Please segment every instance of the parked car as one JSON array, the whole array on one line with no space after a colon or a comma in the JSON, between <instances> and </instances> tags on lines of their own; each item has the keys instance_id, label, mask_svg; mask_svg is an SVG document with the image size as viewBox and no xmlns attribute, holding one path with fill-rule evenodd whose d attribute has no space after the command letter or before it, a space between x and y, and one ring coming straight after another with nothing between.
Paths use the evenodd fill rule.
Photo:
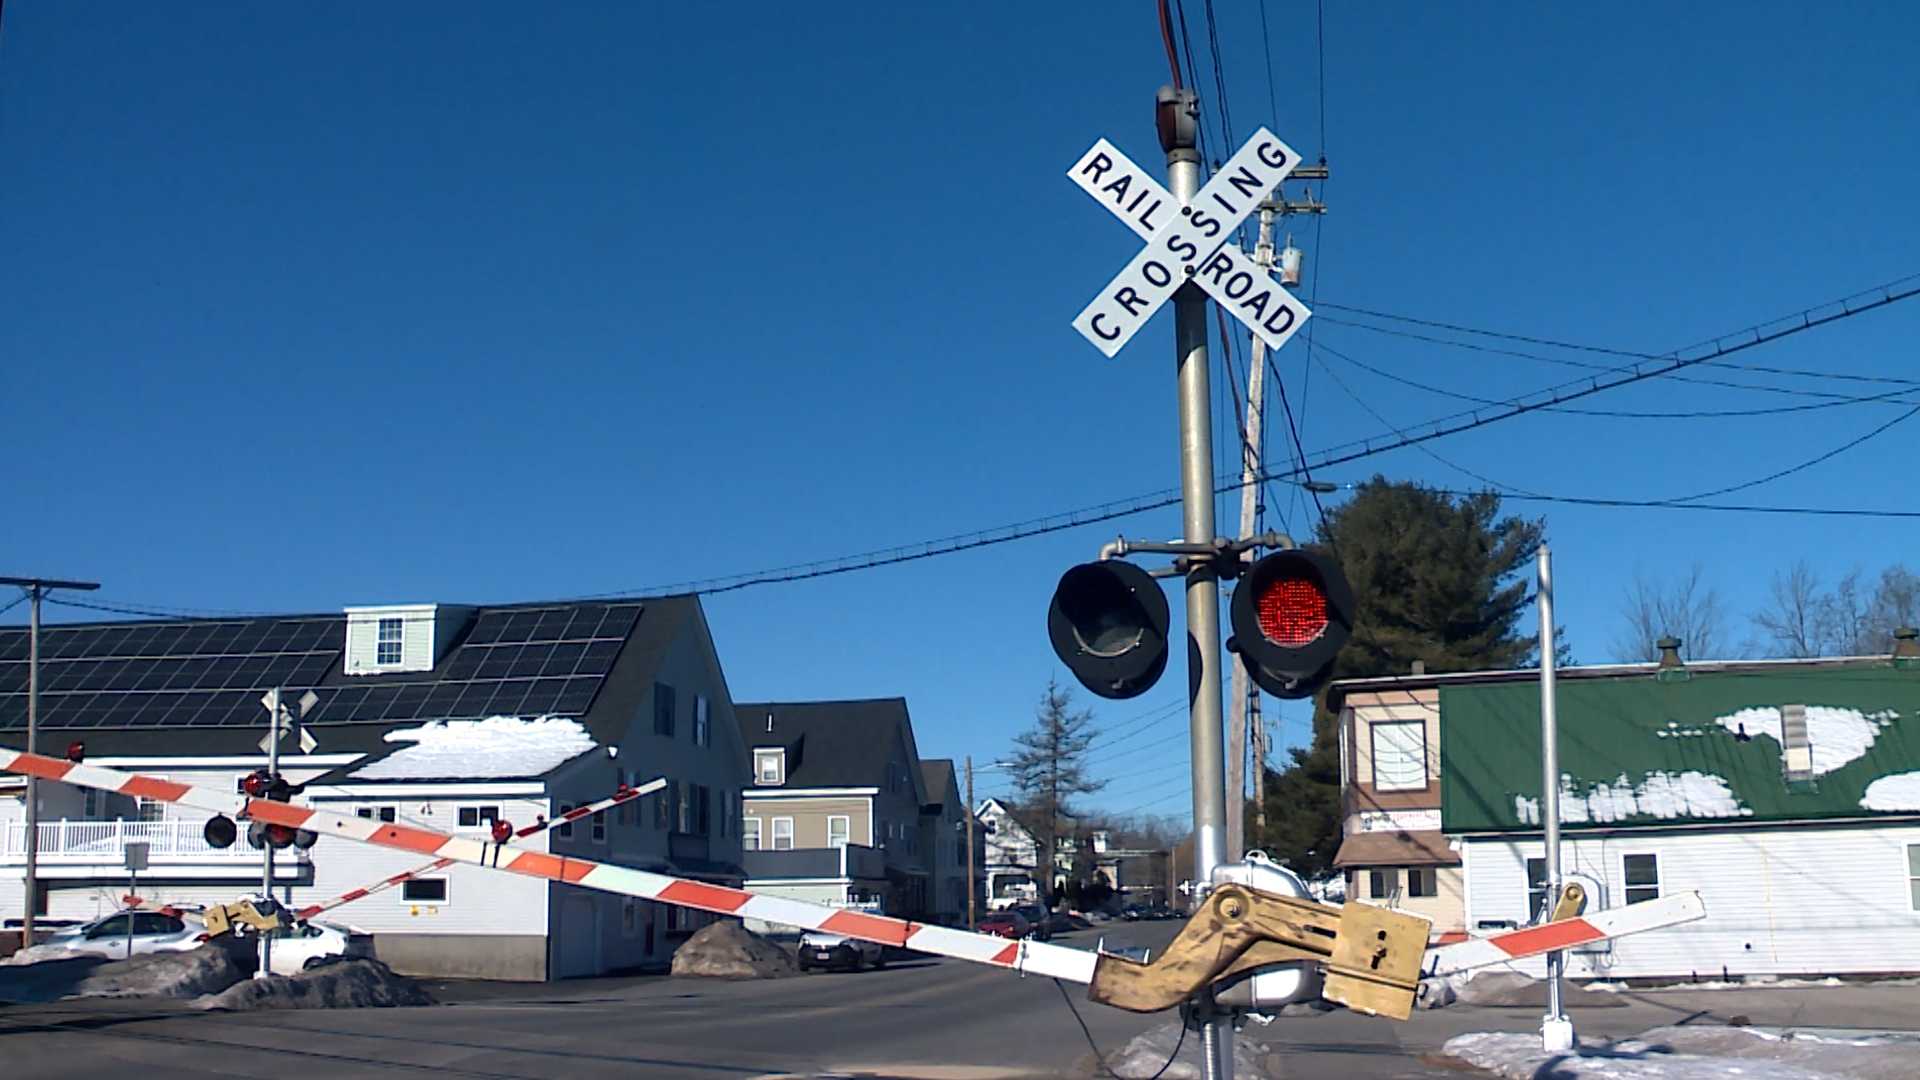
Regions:
<instances>
[{"instance_id":1,"label":"parked car","mask_svg":"<svg viewBox=\"0 0 1920 1080\"><path fill-rule=\"evenodd\" d=\"M273 974L293 975L338 958L372 958L372 936L364 931L325 923L303 922L273 932L270 965ZM242 940L256 951L259 943L256 937L247 934Z\"/></svg>"},{"instance_id":2,"label":"parked car","mask_svg":"<svg viewBox=\"0 0 1920 1080\"><path fill-rule=\"evenodd\" d=\"M169 909L120 911L96 920L58 930L42 943L45 947L118 959L133 955L189 951L199 946L205 940L204 925L197 916Z\"/></svg>"},{"instance_id":3,"label":"parked car","mask_svg":"<svg viewBox=\"0 0 1920 1080\"><path fill-rule=\"evenodd\" d=\"M1057 922L1053 913L1036 905L1024 905L1014 909L1015 913L1022 917L1028 924L1027 936L1039 941L1047 941L1052 938Z\"/></svg>"},{"instance_id":4,"label":"parked car","mask_svg":"<svg viewBox=\"0 0 1920 1080\"><path fill-rule=\"evenodd\" d=\"M886 961L884 945L815 930L802 932L799 942L797 957L799 967L804 972L816 969L841 969L856 971L865 966L877 969L885 966Z\"/></svg>"},{"instance_id":5,"label":"parked car","mask_svg":"<svg viewBox=\"0 0 1920 1080\"><path fill-rule=\"evenodd\" d=\"M1027 919L1015 909L1008 909L991 913L980 919L977 925L978 932L1011 939L1026 938L1032 929Z\"/></svg>"}]
</instances>

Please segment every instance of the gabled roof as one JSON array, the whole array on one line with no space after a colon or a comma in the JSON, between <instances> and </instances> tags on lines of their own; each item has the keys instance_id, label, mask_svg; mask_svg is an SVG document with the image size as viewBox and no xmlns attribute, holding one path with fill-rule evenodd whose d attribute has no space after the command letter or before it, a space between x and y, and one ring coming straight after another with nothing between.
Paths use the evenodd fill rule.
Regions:
<instances>
[{"instance_id":1,"label":"gabled roof","mask_svg":"<svg viewBox=\"0 0 1920 1080\"><path fill-rule=\"evenodd\" d=\"M925 759L920 764L926 803L945 805L950 790L958 795L957 788L954 783L954 762L950 759Z\"/></svg>"},{"instance_id":2,"label":"gabled roof","mask_svg":"<svg viewBox=\"0 0 1920 1080\"><path fill-rule=\"evenodd\" d=\"M1920 813L1920 669L1896 667L1884 659L1874 664L1777 666L1701 671L1688 664L1687 677L1666 682L1643 673L1563 682L1557 690L1562 822L1568 830L1680 824L1810 821ZM1448 833L1537 830L1540 826L1541 751L1539 687L1534 682L1455 683L1439 686L1443 828ZM1811 777L1789 780L1782 744L1790 738L1782 718L1784 706L1805 706L1804 732L1811 745Z\"/></svg>"},{"instance_id":3,"label":"gabled roof","mask_svg":"<svg viewBox=\"0 0 1920 1080\"><path fill-rule=\"evenodd\" d=\"M904 747L909 781L918 789L922 784L904 697L847 701L735 703L735 714L743 742L748 749L778 747L787 749L785 788L819 788L888 787L887 767L896 746ZM915 800L926 801L916 789ZM757 790L780 790L771 786Z\"/></svg>"},{"instance_id":4,"label":"gabled roof","mask_svg":"<svg viewBox=\"0 0 1920 1080\"><path fill-rule=\"evenodd\" d=\"M432 671L348 676L342 674L347 618L329 614L63 624L42 628L40 734L42 751L84 739L89 756L256 755L267 717L260 698L269 687L280 686L294 702L311 689L318 701L305 718L325 753L386 751L385 733L441 719L475 720L493 716L587 716L617 664L625 677L647 678L697 602L692 596L639 601L536 603L468 608ZM26 722L27 631L12 627L0 630L0 741L20 746ZM602 742L621 735L626 718L588 718Z\"/></svg>"}]
</instances>

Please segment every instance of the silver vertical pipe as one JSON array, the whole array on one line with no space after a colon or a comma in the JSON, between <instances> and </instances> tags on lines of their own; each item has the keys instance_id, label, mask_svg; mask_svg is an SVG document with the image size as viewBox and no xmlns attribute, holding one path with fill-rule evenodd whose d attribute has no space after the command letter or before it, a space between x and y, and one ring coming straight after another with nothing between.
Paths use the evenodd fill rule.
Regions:
<instances>
[{"instance_id":1,"label":"silver vertical pipe","mask_svg":"<svg viewBox=\"0 0 1920 1080\"><path fill-rule=\"evenodd\" d=\"M25 826L24 871L25 895L21 944L23 948L34 944L36 911L39 889L37 872L39 795L37 779L30 775L26 778L25 797ZM36 744L39 698L40 637L42 585L30 584L30 617L27 728L25 749L29 753L38 753Z\"/></svg>"},{"instance_id":2,"label":"silver vertical pipe","mask_svg":"<svg viewBox=\"0 0 1920 1080\"><path fill-rule=\"evenodd\" d=\"M1211 564L1195 559L1186 576L1192 792L1196 889L1205 890L1225 856L1225 798L1218 576ZM1211 544L1215 537L1211 418L1205 295L1189 281L1175 295L1175 337L1179 409L1184 541ZM1161 136L1168 163L1168 188L1180 206L1188 206L1200 187L1200 157L1196 149L1192 121L1197 114L1197 100L1190 91L1162 90L1158 105ZM1231 1080L1232 1030L1227 1020L1209 1020L1202 1032L1205 1072L1209 1080Z\"/></svg>"},{"instance_id":3,"label":"silver vertical pipe","mask_svg":"<svg viewBox=\"0 0 1920 1080\"><path fill-rule=\"evenodd\" d=\"M281 689L276 687L269 691L269 706L270 720L268 738L268 771L270 778L278 774L278 750L280 731ZM271 975L271 937L269 932L260 931L258 946L258 969L255 974L255 979L265 979ZM270 900L273 896L275 853L271 842L263 842L263 896Z\"/></svg>"},{"instance_id":4,"label":"silver vertical pipe","mask_svg":"<svg viewBox=\"0 0 1920 1080\"><path fill-rule=\"evenodd\" d=\"M1556 660L1551 553L1543 543L1539 550L1537 597L1540 620L1539 636L1543 788L1541 806L1544 834L1544 857L1547 904L1557 903L1561 885L1559 786L1557 743ZM1548 997L1546 1019L1550 1021L1562 1019L1562 979L1564 952L1556 951L1547 955Z\"/></svg>"}]
</instances>

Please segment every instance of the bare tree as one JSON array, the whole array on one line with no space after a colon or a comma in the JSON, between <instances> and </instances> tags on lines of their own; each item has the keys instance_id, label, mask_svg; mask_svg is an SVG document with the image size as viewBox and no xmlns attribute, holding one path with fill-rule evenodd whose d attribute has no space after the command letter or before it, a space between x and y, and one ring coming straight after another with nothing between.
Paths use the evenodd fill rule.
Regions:
<instances>
[{"instance_id":1,"label":"bare tree","mask_svg":"<svg viewBox=\"0 0 1920 1080\"><path fill-rule=\"evenodd\" d=\"M1657 639L1669 635L1680 639L1687 658L1712 658L1723 654L1725 635L1725 618L1721 599L1716 589L1704 583L1702 566L1696 562L1685 574L1668 583L1638 572L1622 603L1621 613L1626 624L1623 634L1614 641L1614 652L1621 660L1658 660Z\"/></svg>"},{"instance_id":2,"label":"bare tree","mask_svg":"<svg viewBox=\"0 0 1920 1080\"><path fill-rule=\"evenodd\" d=\"M1914 627L1920 620L1920 578L1902 564L1894 564L1883 571L1869 605L1867 621L1870 637L1865 643L1874 654L1891 650L1894 630L1904 627Z\"/></svg>"},{"instance_id":3,"label":"bare tree","mask_svg":"<svg viewBox=\"0 0 1920 1080\"><path fill-rule=\"evenodd\" d=\"M1752 616L1752 622L1763 638L1757 647L1772 657L1805 658L1822 655L1823 645L1821 630L1823 598L1817 574L1804 559L1797 561L1784 571L1776 571L1770 582L1768 604Z\"/></svg>"},{"instance_id":4,"label":"bare tree","mask_svg":"<svg viewBox=\"0 0 1920 1080\"><path fill-rule=\"evenodd\" d=\"M1856 568L1847 572L1821 600L1819 607L1818 635L1823 655L1858 656L1871 652L1872 630L1869 621L1871 598L1862 594L1861 583L1862 572Z\"/></svg>"}]
</instances>

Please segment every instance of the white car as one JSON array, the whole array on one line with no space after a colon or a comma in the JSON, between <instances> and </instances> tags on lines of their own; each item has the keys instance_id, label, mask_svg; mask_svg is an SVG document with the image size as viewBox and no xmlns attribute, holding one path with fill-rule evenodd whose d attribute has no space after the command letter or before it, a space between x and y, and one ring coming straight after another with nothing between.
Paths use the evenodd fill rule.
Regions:
<instances>
[{"instance_id":1,"label":"white car","mask_svg":"<svg viewBox=\"0 0 1920 1080\"><path fill-rule=\"evenodd\" d=\"M876 968L884 967L886 961L884 947L879 944L815 930L802 932L798 947L797 960L802 972L819 968L857 970L864 966Z\"/></svg>"},{"instance_id":2,"label":"white car","mask_svg":"<svg viewBox=\"0 0 1920 1080\"><path fill-rule=\"evenodd\" d=\"M270 964L271 973L279 975L296 975L332 957L367 958L372 956L371 934L347 927L315 922L303 922L273 931ZM258 938L249 933L240 939L250 948L257 950Z\"/></svg>"},{"instance_id":3,"label":"white car","mask_svg":"<svg viewBox=\"0 0 1920 1080\"><path fill-rule=\"evenodd\" d=\"M50 936L40 947L49 951L58 950L122 959L132 955L187 951L197 948L205 939L204 926L196 915L170 910L133 910L119 912L91 922L63 929Z\"/></svg>"}]
</instances>

